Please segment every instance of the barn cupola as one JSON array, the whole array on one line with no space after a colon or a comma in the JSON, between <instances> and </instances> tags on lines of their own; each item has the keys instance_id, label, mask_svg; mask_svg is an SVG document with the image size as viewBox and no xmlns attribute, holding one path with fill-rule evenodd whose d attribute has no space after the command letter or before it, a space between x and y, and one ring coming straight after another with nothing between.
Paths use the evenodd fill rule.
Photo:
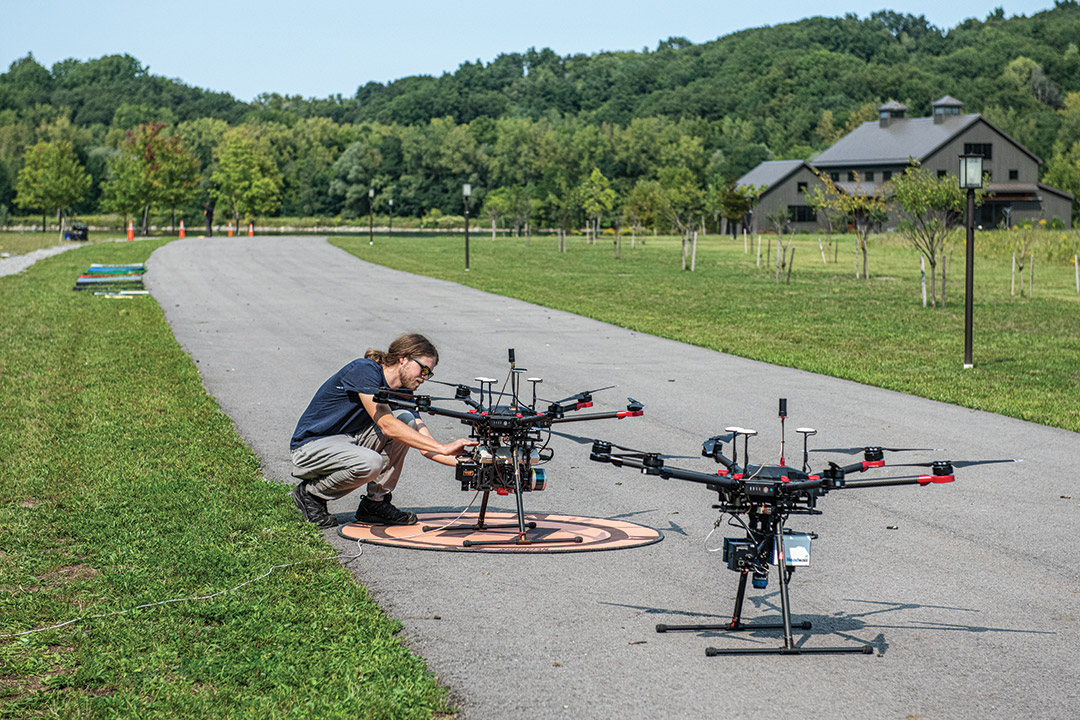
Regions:
<instances>
[{"instance_id":1,"label":"barn cupola","mask_svg":"<svg viewBox=\"0 0 1080 720\"><path fill-rule=\"evenodd\" d=\"M962 113L963 103L955 98L946 95L931 104L934 123L939 124L944 122L951 117L958 116Z\"/></svg>"},{"instance_id":2,"label":"barn cupola","mask_svg":"<svg viewBox=\"0 0 1080 720\"><path fill-rule=\"evenodd\" d=\"M879 119L879 124L881 128L887 128L892 123L898 120L904 119L906 116L907 107L904 105L894 100L890 101L878 107Z\"/></svg>"}]
</instances>

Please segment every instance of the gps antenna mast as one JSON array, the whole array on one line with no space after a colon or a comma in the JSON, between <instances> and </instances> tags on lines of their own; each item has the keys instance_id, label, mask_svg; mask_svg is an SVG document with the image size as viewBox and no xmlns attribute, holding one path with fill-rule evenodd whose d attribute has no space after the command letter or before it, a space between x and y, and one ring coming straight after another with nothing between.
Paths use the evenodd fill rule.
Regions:
<instances>
[{"instance_id":1,"label":"gps antenna mast","mask_svg":"<svg viewBox=\"0 0 1080 720\"><path fill-rule=\"evenodd\" d=\"M779 416L781 424L781 441L780 466L785 464L784 454L785 452L785 431L784 426L787 413L787 398L779 398Z\"/></svg>"}]
</instances>

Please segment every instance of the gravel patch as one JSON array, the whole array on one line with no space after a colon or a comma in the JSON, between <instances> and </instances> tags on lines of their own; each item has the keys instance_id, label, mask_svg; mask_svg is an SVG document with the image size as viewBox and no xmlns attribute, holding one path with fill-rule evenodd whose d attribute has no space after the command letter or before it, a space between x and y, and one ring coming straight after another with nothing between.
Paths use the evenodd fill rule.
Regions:
<instances>
[{"instance_id":1,"label":"gravel patch","mask_svg":"<svg viewBox=\"0 0 1080 720\"><path fill-rule=\"evenodd\" d=\"M36 250L26 254L4 258L0 258L0 277L19 273L31 266L39 260L80 246L80 243L68 243L47 248Z\"/></svg>"}]
</instances>

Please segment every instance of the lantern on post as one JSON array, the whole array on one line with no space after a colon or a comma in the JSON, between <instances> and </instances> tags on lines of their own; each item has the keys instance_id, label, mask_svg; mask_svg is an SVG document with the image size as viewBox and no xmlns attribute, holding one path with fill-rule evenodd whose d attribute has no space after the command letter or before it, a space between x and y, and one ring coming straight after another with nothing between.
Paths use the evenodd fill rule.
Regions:
<instances>
[{"instance_id":1,"label":"lantern on post","mask_svg":"<svg viewBox=\"0 0 1080 720\"><path fill-rule=\"evenodd\" d=\"M983 156L979 154L967 153L960 156L959 179L959 187L967 191L966 240L965 284L964 369L973 368L973 287L974 255L974 226L975 190L982 188L983 164Z\"/></svg>"},{"instance_id":2,"label":"lantern on post","mask_svg":"<svg viewBox=\"0 0 1080 720\"><path fill-rule=\"evenodd\" d=\"M373 204L375 192L374 188L370 188L368 193L369 201L369 245L373 245Z\"/></svg>"},{"instance_id":3,"label":"lantern on post","mask_svg":"<svg viewBox=\"0 0 1080 720\"><path fill-rule=\"evenodd\" d=\"M464 206L465 230L465 270L469 271L470 267L469 262L469 199L471 195L471 184L465 183L462 190L463 194Z\"/></svg>"}]
</instances>

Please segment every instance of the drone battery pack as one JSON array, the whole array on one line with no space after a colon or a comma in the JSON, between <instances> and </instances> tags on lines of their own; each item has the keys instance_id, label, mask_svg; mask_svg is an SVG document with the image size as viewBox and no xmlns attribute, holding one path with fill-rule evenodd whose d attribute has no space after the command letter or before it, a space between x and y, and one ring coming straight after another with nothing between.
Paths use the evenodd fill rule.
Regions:
<instances>
[{"instance_id":1,"label":"drone battery pack","mask_svg":"<svg viewBox=\"0 0 1080 720\"><path fill-rule=\"evenodd\" d=\"M805 567L810 565L811 535L802 533L784 533L784 543L785 565L789 567ZM776 551L774 547L770 564L776 565Z\"/></svg>"}]
</instances>

